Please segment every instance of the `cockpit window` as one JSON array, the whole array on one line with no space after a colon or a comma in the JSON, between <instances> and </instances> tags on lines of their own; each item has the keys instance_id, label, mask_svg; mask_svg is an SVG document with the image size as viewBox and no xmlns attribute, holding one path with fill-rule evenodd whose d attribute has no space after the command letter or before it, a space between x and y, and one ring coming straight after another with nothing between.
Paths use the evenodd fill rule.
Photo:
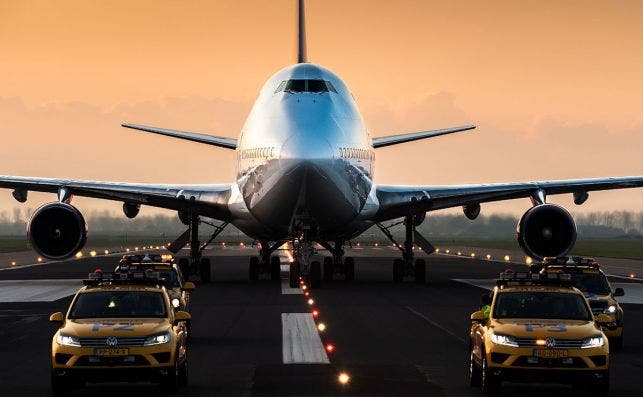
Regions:
<instances>
[{"instance_id":1,"label":"cockpit window","mask_svg":"<svg viewBox=\"0 0 643 397\"><path fill-rule=\"evenodd\" d=\"M317 79L293 79L283 81L279 84L275 92L284 92L293 93L308 92L317 93L332 92L337 93L337 92L333 85L328 81Z\"/></svg>"}]
</instances>

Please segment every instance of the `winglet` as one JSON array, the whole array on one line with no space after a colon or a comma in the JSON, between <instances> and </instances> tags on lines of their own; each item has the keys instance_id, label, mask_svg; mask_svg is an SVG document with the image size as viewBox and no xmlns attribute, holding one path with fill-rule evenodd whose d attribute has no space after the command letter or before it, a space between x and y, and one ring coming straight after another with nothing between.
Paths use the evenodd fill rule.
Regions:
<instances>
[{"instance_id":1,"label":"winglet","mask_svg":"<svg viewBox=\"0 0 643 397\"><path fill-rule=\"evenodd\" d=\"M393 135L382 137L373 138L373 148L378 148L402 143L449 134L468 130L475 129L476 125L465 125L465 126L434 130L402 134Z\"/></svg>"},{"instance_id":2,"label":"winglet","mask_svg":"<svg viewBox=\"0 0 643 397\"><path fill-rule=\"evenodd\" d=\"M305 27L305 13L304 0L299 0L298 3L298 52L297 63L308 63L307 56L306 36Z\"/></svg>"},{"instance_id":3,"label":"winglet","mask_svg":"<svg viewBox=\"0 0 643 397\"><path fill-rule=\"evenodd\" d=\"M194 133L176 130L155 127L124 123L120 125L126 128L158 134L196 142L220 147L228 149L236 149L237 145L237 140L232 138L221 137L204 134Z\"/></svg>"}]
</instances>

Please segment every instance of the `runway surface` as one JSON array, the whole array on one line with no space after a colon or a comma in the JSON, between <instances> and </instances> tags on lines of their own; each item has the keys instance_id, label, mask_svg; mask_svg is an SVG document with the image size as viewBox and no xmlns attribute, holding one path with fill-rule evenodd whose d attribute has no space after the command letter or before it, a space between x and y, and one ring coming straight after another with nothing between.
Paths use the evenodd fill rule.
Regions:
<instances>
[{"instance_id":1,"label":"runway surface","mask_svg":"<svg viewBox=\"0 0 643 397\"><path fill-rule=\"evenodd\" d=\"M522 266L462 257L431 256L428 261L426 286L409 281L397 285L392 282L392 262L395 252L391 250L363 250L356 254L356 281L349 283L339 280L312 291L313 306L307 303L308 297L284 283L262 280L253 284L247 281L249 255L255 252L249 249L212 256L214 283L198 286L192 297L193 337L189 349L190 385L178 394L188 396L322 396L326 395L369 396L482 396L481 392L466 385L469 314L476 310L481 294L495 276L507 266L518 268ZM0 395L23 396L40 396L49 394L49 348L55 327L48 322L49 313L66 310L71 298L65 294L72 293L89 271L98 267L109 269L117 262L117 256L92 258L0 271ZM626 321L624 350L612 355L612 396L635 396L643 394L643 327L643 284L614 278L623 285L629 303L624 303ZM110 384L89 386L74 392L76 396L157 395L160 389L153 385ZM568 396L573 390L567 386L506 384L501 395L510 396ZM336 379L342 370L352 377L348 386L341 386ZM321 322L327 327L322 333L316 328ZM325 349L330 342L335 348L331 353ZM316 320L311 313L314 308L320 313Z\"/></svg>"}]
</instances>

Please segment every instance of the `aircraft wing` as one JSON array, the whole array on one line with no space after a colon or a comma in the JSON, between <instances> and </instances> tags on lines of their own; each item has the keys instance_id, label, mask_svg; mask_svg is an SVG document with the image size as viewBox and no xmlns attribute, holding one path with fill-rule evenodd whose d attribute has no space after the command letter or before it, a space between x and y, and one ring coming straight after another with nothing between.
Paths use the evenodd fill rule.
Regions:
<instances>
[{"instance_id":1,"label":"aircraft wing","mask_svg":"<svg viewBox=\"0 0 643 397\"><path fill-rule=\"evenodd\" d=\"M435 186L410 186L376 185L376 193L380 206L375 218L378 222L424 212L460 206L472 205L489 202L531 197L537 197L540 193L545 195L571 193L581 202L586 198L586 193L592 191L643 187L643 176L632 176L628 177L615 177L532 182L457 185Z\"/></svg>"},{"instance_id":2,"label":"aircraft wing","mask_svg":"<svg viewBox=\"0 0 643 397\"><path fill-rule=\"evenodd\" d=\"M223 137L197 133L176 130L156 127L125 123L121 127L167 136L220 147L228 149L236 149L237 145L237 140L232 138Z\"/></svg>"},{"instance_id":3,"label":"aircraft wing","mask_svg":"<svg viewBox=\"0 0 643 397\"><path fill-rule=\"evenodd\" d=\"M7 188L14 189L14 197L20 201L24 201L27 192L32 191L57 193L62 189L66 189L71 195L127 202L131 204L139 204L181 211L192 212L212 218L225 221L230 220L230 214L227 203L231 193L231 188L230 184L212 185L175 185L108 182L10 176L0 176L0 188Z\"/></svg>"}]
</instances>

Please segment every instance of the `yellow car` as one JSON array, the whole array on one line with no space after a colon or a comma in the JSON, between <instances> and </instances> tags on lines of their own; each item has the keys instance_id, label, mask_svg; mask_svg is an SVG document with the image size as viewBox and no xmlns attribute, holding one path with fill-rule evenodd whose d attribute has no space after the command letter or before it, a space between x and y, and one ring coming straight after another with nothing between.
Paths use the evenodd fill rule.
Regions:
<instances>
[{"instance_id":1,"label":"yellow car","mask_svg":"<svg viewBox=\"0 0 643 397\"><path fill-rule=\"evenodd\" d=\"M611 321L603 326L603 331L610 340L610 346L612 350L620 350L623 346L623 338L624 320L623 309L615 298L624 295L624 290L620 288L613 289L606 276L600 269L599 263L594 258L570 257L562 257L558 258L545 258L542 264L537 266L542 267L541 273L570 273L574 286L584 293L594 314L604 314L610 317Z\"/></svg>"},{"instance_id":2,"label":"yellow car","mask_svg":"<svg viewBox=\"0 0 643 397\"><path fill-rule=\"evenodd\" d=\"M155 272L124 272L109 274L95 272L84 282L85 286L77 292L66 314L59 312L51 314L50 321L60 325L53 337L51 351L51 381L53 394L57 396L68 394L74 386L82 386L85 382L146 381L161 382L168 390L175 390L180 386L187 384L188 374L186 321L190 319L189 312L173 310L168 294L160 282L159 274Z\"/></svg>"},{"instance_id":3,"label":"yellow car","mask_svg":"<svg viewBox=\"0 0 643 397\"><path fill-rule=\"evenodd\" d=\"M146 254L136 255L124 255L115 271L143 271L150 270L158 272L162 280L162 284L166 289L170 297L172 305L175 309L189 312L190 294L195 288L195 284L189 281L185 281L182 272L174 261L172 255Z\"/></svg>"},{"instance_id":4,"label":"yellow car","mask_svg":"<svg viewBox=\"0 0 643 397\"><path fill-rule=\"evenodd\" d=\"M592 395L606 395L609 389L609 352L608 341L600 324L612 321L607 315L599 314L595 318L583 293L571 285L571 277L567 274L516 273L502 273L494 288L488 319L481 310L471 314L469 379L472 386L480 386L485 394L494 394L499 390L503 381L549 383L569 383L585 387Z\"/></svg>"}]
</instances>

